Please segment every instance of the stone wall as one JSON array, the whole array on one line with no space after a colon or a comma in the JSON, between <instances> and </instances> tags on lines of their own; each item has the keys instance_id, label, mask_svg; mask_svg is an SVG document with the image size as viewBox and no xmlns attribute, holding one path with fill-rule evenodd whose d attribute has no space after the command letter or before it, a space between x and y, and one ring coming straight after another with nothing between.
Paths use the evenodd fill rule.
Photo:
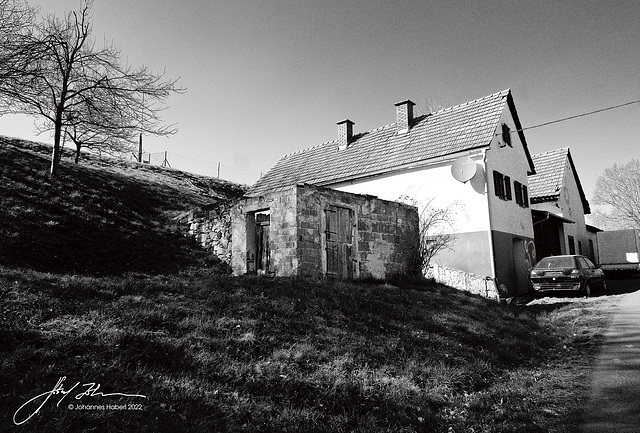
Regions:
<instances>
[{"instance_id":1,"label":"stone wall","mask_svg":"<svg viewBox=\"0 0 640 433\"><path fill-rule=\"evenodd\" d=\"M221 201L206 207L193 209L178 216L175 220L178 230L187 236L194 238L201 246L214 254L223 261L229 263L231 262L231 209L234 203L230 201Z\"/></svg>"},{"instance_id":2,"label":"stone wall","mask_svg":"<svg viewBox=\"0 0 640 433\"><path fill-rule=\"evenodd\" d=\"M465 291L491 299L497 300L500 298L498 289L493 278L479 275L455 269L449 268L435 264L431 266L428 272L427 277L433 278L437 282L456 289Z\"/></svg>"}]
</instances>

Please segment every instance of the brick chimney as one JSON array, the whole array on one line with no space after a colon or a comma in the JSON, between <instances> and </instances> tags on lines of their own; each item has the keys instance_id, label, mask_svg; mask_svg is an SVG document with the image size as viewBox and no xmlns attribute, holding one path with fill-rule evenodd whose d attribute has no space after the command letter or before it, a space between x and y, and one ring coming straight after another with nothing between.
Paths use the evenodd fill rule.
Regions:
<instances>
[{"instance_id":1,"label":"brick chimney","mask_svg":"<svg viewBox=\"0 0 640 433\"><path fill-rule=\"evenodd\" d=\"M406 100L393 104L396 106L397 122L397 133L406 133L410 128L413 121L413 108L415 104L410 100Z\"/></svg>"},{"instance_id":2,"label":"brick chimney","mask_svg":"<svg viewBox=\"0 0 640 433\"><path fill-rule=\"evenodd\" d=\"M347 148L351 141L353 137L353 128L354 122L350 121L348 118L337 123L339 127L339 150L343 150Z\"/></svg>"}]
</instances>

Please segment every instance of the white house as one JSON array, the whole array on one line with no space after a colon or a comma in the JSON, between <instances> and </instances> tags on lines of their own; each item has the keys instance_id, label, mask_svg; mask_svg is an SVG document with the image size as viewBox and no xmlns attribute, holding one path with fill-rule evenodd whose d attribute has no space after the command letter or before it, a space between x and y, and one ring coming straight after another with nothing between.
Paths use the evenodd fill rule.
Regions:
<instances>
[{"instance_id":1,"label":"white house","mask_svg":"<svg viewBox=\"0 0 640 433\"><path fill-rule=\"evenodd\" d=\"M396 201L406 196L417 204L420 213L428 203L441 208L453 205L458 209L454 223L456 239L449 250L442 251L435 259L438 275L448 275L448 284L468 289L470 284L486 288L490 285L497 288L500 296L509 297L528 292L530 267L535 263L534 234L528 196L528 177L535 172L510 89L426 115L414 116L412 101L406 100L396 104L396 122L370 131L355 133L352 120L339 121L338 139L308 148L285 156L248 191L247 196L257 197L298 184L312 184L352 193L377 196L382 199ZM440 271L449 269L460 271L450 275Z\"/></svg>"},{"instance_id":2,"label":"white house","mask_svg":"<svg viewBox=\"0 0 640 433\"><path fill-rule=\"evenodd\" d=\"M585 195L569 149L564 147L532 156L537 173L529 176L530 194L531 205L538 259L551 255L570 254L583 254L595 261L597 249L596 236L595 232L600 230L585 224L585 214L590 214L590 205Z\"/></svg>"}]
</instances>

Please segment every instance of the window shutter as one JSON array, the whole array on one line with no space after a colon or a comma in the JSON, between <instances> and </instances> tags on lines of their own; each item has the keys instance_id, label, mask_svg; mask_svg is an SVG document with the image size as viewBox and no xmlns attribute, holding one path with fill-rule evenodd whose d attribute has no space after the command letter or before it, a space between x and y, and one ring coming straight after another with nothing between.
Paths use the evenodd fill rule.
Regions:
<instances>
[{"instance_id":1,"label":"window shutter","mask_svg":"<svg viewBox=\"0 0 640 433\"><path fill-rule=\"evenodd\" d=\"M515 195L515 199L517 204L522 206L523 202L522 197L522 185L517 181L514 182Z\"/></svg>"},{"instance_id":2,"label":"window shutter","mask_svg":"<svg viewBox=\"0 0 640 433\"><path fill-rule=\"evenodd\" d=\"M504 186L505 196L506 200L512 200L512 196L511 181L509 176L504 176Z\"/></svg>"},{"instance_id":3,"label":"window shutter","mask_svg":"<svg viewBox=\"0 0 640 433\"><path fill-rule=\"evenodd\" d=\"M494 170L493 174L494 184L495 195L501 198L503 198L504 194L503 185L503 175L497 171Z\"/></svg>"},{"instance_id":4,"label":"window shutter","mask_svg":"<svg viewBox=\"0 0 640 433\"><path fill-rule=\"evenodd\" d=\"M527 187L526 186L522 186L523 201L523 205L525 208L529 207L529 202L528 198Z\"/></svg>"},{"instance_id":5,"label":"window shutter","mask_svg":"<svg viewBox=\"0 0 640 433\"><path fill-rule=\"evenodd\" d=\"M502 138L503 142L507 145L512 146L510 129L507 125L503 123L502 126Z\"/></svg>"}]
</instances>

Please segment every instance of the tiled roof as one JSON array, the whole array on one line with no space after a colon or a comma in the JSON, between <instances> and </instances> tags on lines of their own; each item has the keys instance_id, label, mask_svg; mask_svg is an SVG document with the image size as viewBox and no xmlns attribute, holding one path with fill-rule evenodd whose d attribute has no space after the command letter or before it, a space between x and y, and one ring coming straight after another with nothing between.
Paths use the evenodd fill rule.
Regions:
<instances>
[{"instance_id":1,"label":"tiled roof","mask_svg":"<svg viewBox=\"0 0 640 433\"><path fill-rule=\"evenodd\" d=\"M530 199L532 203L538 203L557 200L564 184L565 172L567 166L566 162L569 161L569 166L573 172L578 188L585 214L590 214L590 207L583 190L569 150L568 148L562 148L531 156L534 164L536 173L528 177L529 191Z\"/></svg>"},{"instance_id":2,"label":"tiled roof","mask_svg":"<svg viewBox=\"0 0 640 433\"><path fill-rule=\"evenodd\" d=\"M246 196L255 196L279 190L295 184L326 184L380 173L408 165L459 152L489 146L507 102L514 111L509 89L482 98L416 118L408 132L398 134L395 123L362 133L355 134L347 149L339 150L338 139L286 155L249 190ZM514 112L518 128L520 128L517 116Z\"/></svg>"},{"instance_id":3,"label":"tiled roof","mask_svg":"<svg viewBox=\"0 0 640 433\"><path fill-rule=\"evenodd\" d=\"M539 154L532 155L533 162L537 173L528 177L529 191L529 195L532 202L536 202L552 200L556 200L562 187L565 173L566 162L569 148L562 148Z\"/></svg>"}]
</instances>

